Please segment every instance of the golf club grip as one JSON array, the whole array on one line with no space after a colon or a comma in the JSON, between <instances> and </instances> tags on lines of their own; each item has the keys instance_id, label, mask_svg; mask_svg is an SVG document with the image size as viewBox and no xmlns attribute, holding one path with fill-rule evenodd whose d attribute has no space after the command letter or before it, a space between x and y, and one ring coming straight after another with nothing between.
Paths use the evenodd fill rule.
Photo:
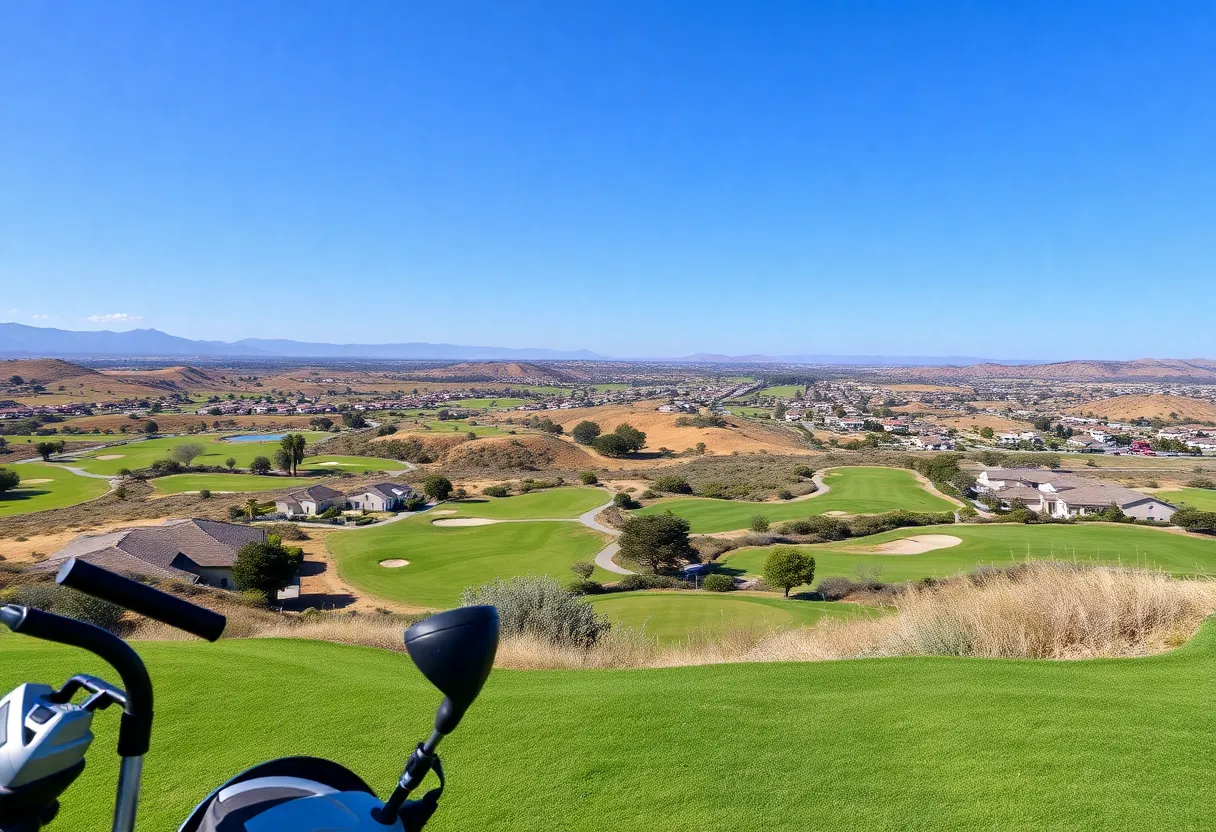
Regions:
<instances>
[{"instance_id":1,"label":"golf club grip","mask_svg":"<svg viewBox=\"0 0 1216 832\"><path fill-rule=\"evenodd\" d=\"M72 558L65 563L56 577L56 582L211 641L218 640L226 625L226 618L220 614L92 564Z\"/></svg>"},{"instance_id":2,"label":"golf club grip","mask_svg":"<svg viewBox=\"0 0 1216 832\"><path fill-rule=\"evenodd\" d=\"M121 677L127 698L119 733L118 751L121 756L140 756L146 753L149 746L153 715L153 689L143 662L131 647L120 638L94 625L33 608L9 605L4 608L4 622L15 632L31 637L85 649L100 657L114 667Z\"/></svg>"}]
</instances>

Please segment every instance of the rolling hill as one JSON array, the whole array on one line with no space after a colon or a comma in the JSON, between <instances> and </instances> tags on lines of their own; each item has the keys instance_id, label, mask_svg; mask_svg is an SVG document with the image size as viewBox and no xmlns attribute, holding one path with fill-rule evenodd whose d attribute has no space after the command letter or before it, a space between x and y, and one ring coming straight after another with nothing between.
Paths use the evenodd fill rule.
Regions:
<instances>
[{"instance_id":1,"label":"rolling hill","mask_svg":"<svg viewBox=\"0 0 1216 832\"><path fill-rule=\"evenodd\" d=\"M1067 412L1073 415L1094 416L1107 419L1124 420L1160 418L1167 421L1180 422L1216 422L1216 405L1208 401L1188 397L1167 395L1127 395L1094 401L1071 408Z\"/></svg>"}]
</instances>

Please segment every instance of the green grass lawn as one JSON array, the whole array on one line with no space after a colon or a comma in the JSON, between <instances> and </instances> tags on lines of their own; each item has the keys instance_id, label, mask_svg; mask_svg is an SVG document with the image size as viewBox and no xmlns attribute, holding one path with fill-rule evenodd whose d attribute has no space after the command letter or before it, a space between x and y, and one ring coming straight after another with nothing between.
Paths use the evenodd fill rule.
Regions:
<instances>
[{"instance_id":1,"label":"green grass lawn","mask_svg":"<svg viewBox=\"0 0 1216 832\"><path fill-rule=\"evenodd\" d=\"M566 584L575 578L568 568L576 561L589 560L605 545L606 537L571 521L503 523L472 527L436 527L430 521L443 518L429 512L387 525L331 534L326 541L344 578L364 592L380 598L428 607L449 607L457 604L463 589L502 577L547 574ZM386 569L378 564L385 559L407 559L409 566ZM597 568L594 580L609 581L614 576Z\"/></svg>"},{"instance_id":2,"label":"green grass lawn","mask_svg":"<svg viewBox=\"0 0 1216 832\"><path fill-rule=\"evenodd\" d=\"M804 385L778 385L764 388L756 392L748 395L758 397L791 398L797 393L804 390Z\"/></svg>"},{"instance_id":3,"label":"green grass lawn","mask_svg":"<svg viewBox=\"0 0 1216 832\"><path fill-rule=\"evenodd\" d=\"M750 418L771 419L773 412L773 408L763 408L738 405L733 405L728 408L731 414L743 417Z\"/></svg>"},{"instance_id":4,"label":"green grass lawn","mask_svg":"<svg viewBox=\"0 0 1216 832\"><path fill-rule=\"evenodd\" d=\"M901 529L845 543L830 543L801 547L816 557L816 579L831 576L855 577L859 570L872 574L881 569L880 579L889 582L948 576L984 565L1005 565L1030 559L1050 559L1148 566L1180 575L1216 574L1216 539L1184 535L1152 528L1124 525L1090 523L1071 525L1045 525L1027 526L1018 524L956 525ZM866 553L882 543L921 534L947 534L963 539L961 544L916 555L890 555ZM760 575L771 547L753 548L731 551L720 561L727 568L751 575Z\"/></svg>"},{"instance_id":5,"label":"green grass lawn","mask_svg":"<svg viewBox=\"0 0 1216 832\"><path fill-rule=\"evenodd\" d=\"M63 441L68 444L80 443L82 444L110 442L125 438L122 434L56 434L47 436L23 435L4 435L0 436L7 441L9 445L24 444L36 444L43 441Z\"/></svg>"},{"instance_id":6,"label":"green grass lawn","mask_svg":"<svg viewBox=\"0 0 1216 832\"><path fill-rule=\"evenodd\" d=\"M461 830L599 832L606 827L625 832L801 832L808 829L859 832L1010 830L1151 832L1207 829L1215 812L1216 712L1211 706L1216 669L1216 629L1209 625L1190 646L1150 658L1060 662L922 658L709 666L636 671L496 671L458 729L442 746L449 785L429 831ZM157 686L153 748L146 758L140 830L174 830L197 801L239 770L273 757L306 754L330 757L349 767L386 796L414 742L429 734L438 696L402 654L324 643L287 640L149 642L137 645ZM119 715L110 708L94 718L95 742L84 774L66 793L52 830L95 830L109 824L118 765L114 750ZM1 635L0 690L30 679L58 685L75 672L99 673L117 681L102 663L77 650ZM703 784L731 784L731 794L708 793Z\"/></svg>"},{"instance_id":7,"label":"green grass lawn","mask_svg":"<svg viewBox=\"0 0 1216 832\"><path fill-rule=\"evenodd\" d=\"M606 504L611 498L609 492L598 488L564 487L530 492L525 494L503 498L480 497L462 501L445 503L440 510L455 509L459 516L501 519L539 519L574 518L595 507Z\"/></svg>"},{"instance_id":8,"label":"green grass lawn","mask_svg":"<svg viewBox=\"0 0 1216 832\"><path fill-rule=\"evenodd\" d=\"M681 640L697 631L712 630L727 624L740 623L772 628L815 624L823 617L844 617L859 614L859 608L852 604L792 600L750 593L713 593L701 591L648 591L619 593L595 597L591 602L598 612L605 614L615 623L641 630L663 641Z\"/></svg>"},{"instance_id":9,"label":"green grass lawn","mask_svg":"<svg viewBox=\"0 0 1216 832\"><path fill-rule=\"evenodd\" d=\"M375 472L404 470L409 466L401 461L374 457L356 456L324 455L326 456L306 457L299 467L301 473L306 471L320 473L342 471L353 473L361 473L366 470Z\"/></svg>"},{"instance_id":10,"label":"green grass lawn","mask_svg":"<svg viewBox=\"0 0 1216 832\"><path fill-rule=\"evenodd\" d=\"M255 442L229 442L214 434L190 436L177 436L135 441L119 446L101 449L82 454L79 460L70 464L94 473L113 475L124 467L133 470L149 466L154 461L167 458L174 447L190 443L202 445L205 452L195 459L193 465L223 465L228 457L235 458L238 467L246 468L256 456L266 456L272 459L275 451L279 446L278 441ZM310 445L318 438L329 434L307 431L296 431L305 435ZM97 457L111 457L103 460Z\"/></svg>"},{"instance_id":11,"label":"green grass lawn","mask_svg":"<svg viewBox=\"0 0 1216 832\"><path fill-rule=\"evenodd\" d=\"M1184 488L1174 490L1158 491L1151 495L1166 501L1176 506L1194 508L1204 511L1216 511L1216 490L1196 488Z\"/></svg>"},{"instance_id":12,"label":"green grass lawn","mask_svg":"<svg viewBox=\"0 0 1216 832\"><path fill-rule=\"evenodd\" d=\"M501 435L505 432L496 426L480 424L476 425L470 425L464 420L435 420L424 422L416 426L408 424L402 426L402 431L416 433L437 434L454 433L465 434L471 432L480 437Z\"/></svg>"},{"instance_id":13,"label":"green grass lawn","mask_svg":"<svg viewBox=\"0 0 1216 832\"><path fill-rule=\"evenodd\" d=\"M22 482L16 489L0 494L0 517L23 514L75 505L101 496L108 491L109 485L107 480L80 476L65 470L53 463L24 463L6 466L20 475ZM49 480L44 483L37 480Z\"/></svg>"},{"instance_id":14,"label":"green grass lawn","mask_svg":"<svg viewBox=\"0 0 1216 832\"><path fill-rule=\"evenodd\" d=\"M511 398L502 398L496 399L480 398L478 399L465 399L449 402L446 406L450 408L475 409L496 409L513 408L527 403L527 399Z\"/></svg>"},{"instance_id":15,"label":"green grass lawn","mask_svg":"<svg viewBox=\"0 0 1216 832\"><path fill-rule=\"evenodd\" d=\"M240 493L270 491L289 488L306 486L310 483L303 482L298 478L275 476L257 476L245 474L182 474L153 479L149 481L157 491L170 494L193 492L206 489L216 492L231 492Z\"/></svg>"},{"instance_id":16,"label":"green grass lawn","mask_svg":"<svg viewBox=\"0 0 1216 832\"><path fill-rule=\"evenodd\" d=\"M692 533L713 533L748 527L754 515L763 515L774 523L838 511L854 514L871 514L900 509L924 512L952 511L956 505L925 490L911 470L883 467L848 467L828 471L823 478L830 489L827 493L804 500L762 503L689 497L664 500L636 511L639 515L660 514L669 510L690 521Z\"/></svg>"}]
</instances>

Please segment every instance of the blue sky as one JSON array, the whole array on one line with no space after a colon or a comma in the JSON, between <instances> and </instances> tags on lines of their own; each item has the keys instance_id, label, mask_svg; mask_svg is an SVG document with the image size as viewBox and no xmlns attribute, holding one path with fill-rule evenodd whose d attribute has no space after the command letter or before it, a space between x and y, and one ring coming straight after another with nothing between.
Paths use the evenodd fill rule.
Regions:
<instances>
[{"instance_id":1,"label":"blue sky","mask_svg":"<svg viewBox=\"0 0 1216 832\"><path fill-rule=\"evenodd\" d=\"M339 342L423 341L591 349L621 357L695 353L973 355L1007 358L1216 356L1210 323L1216 268L1216 5L1209 2L651 2L389 2L31 2L0 5L0 319L72 329L151 327L195 338L288 337Z\"/></svg>"}]
</instances>

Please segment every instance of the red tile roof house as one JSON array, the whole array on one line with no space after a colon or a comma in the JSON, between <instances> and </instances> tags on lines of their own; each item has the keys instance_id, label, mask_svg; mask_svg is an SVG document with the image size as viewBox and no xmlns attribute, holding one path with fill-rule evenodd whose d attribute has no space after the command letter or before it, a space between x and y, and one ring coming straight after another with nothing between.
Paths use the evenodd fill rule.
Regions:
<instances>
[{"instance_id":1,"label":"red tile roof house","mask_svg":"<svg viewBox=\"0 0 1216 832\"><path fill-rule=\"evenodd\" d=\"M233 587L232 569L239 549L248 543L265 541L265 532L260 529L218 521L198 519L167 520L162 525L123 529L96 535L81 535L46 560L34 565L34 571L56 571L67 559L75 557L101 567L127 575L166 578L227 589Z\"/></svg>"}]
</instances>

